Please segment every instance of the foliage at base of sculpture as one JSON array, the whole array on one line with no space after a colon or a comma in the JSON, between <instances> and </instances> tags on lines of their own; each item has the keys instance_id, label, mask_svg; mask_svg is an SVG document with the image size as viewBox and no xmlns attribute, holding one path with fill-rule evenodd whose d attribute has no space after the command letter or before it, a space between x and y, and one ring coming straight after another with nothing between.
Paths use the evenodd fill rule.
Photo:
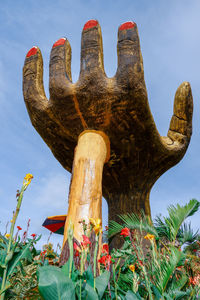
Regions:
<instances>
[{"instance_id":1,"label":"foliage at base of sculpture","mask_svg":"<svg viewBox=\"0 0 200 300\"><path fill-rule=\"evenodd\" d=\"M17 208L12 218L10 234L0 235L0 299L38 299L54 300L63 299L86 299L90 300L107 299L122 299L126 300L137 299L197 299L200 295L200 237L198 232L193 232L189 223L184 223L186 219L196 213L200 205L197 200L193 199L183 206L169 206L167 217L158 216L152 224L150 218L141 213L140 219L136 214L120 215L121 223L113 221L109 224L109 229L103 236L112 239L117 233L124 242L121 248L110 251L107 243L103 243L98 256L98 248L101 237L101 220L90 219L90 223L86 224L86 220L81 220L84 231L82 243L78 245L73 242L73 226L69 226L68 240L70 252L70 257L66 264L61 267L58 266L59 256L50 243L44 246L42 251L35 250L35 245L40 238L33 234L31 238L27 238L28 228L20 238L19 233L21 227L17 225L17 234L14 238L14 229L24 191L27 187L27 180L22 186L26 185L18 194ZM95 234L96 248L95 246L93 264L91 264L91 243L90 239L92 234Z\"/></svg>"}]
</instances>

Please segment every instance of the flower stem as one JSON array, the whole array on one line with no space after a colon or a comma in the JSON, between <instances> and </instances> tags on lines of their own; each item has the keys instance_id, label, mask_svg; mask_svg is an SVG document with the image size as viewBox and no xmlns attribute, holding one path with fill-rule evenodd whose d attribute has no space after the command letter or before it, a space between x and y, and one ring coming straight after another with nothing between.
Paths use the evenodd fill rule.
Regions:
<instances>
[{"instance_id":1,"label":"flower stem","mask_svg":"<svg viewBox=\"0 0 200 300\"><path fill-rule=\"evenodd\" d=\"M94 292L96 289L96 268L97 254L98 249L99 237L100 235L98 234L96 235L95 236L95 243L94 258Z\"/></svg>"},{"instance_id":2,"label":"flower stem","mask_svg":"<svg viewBox=\"0 0 200 300\"><path fill-rule=\"evenodd\" d=\"M9 261L11 260L13 255L12 252L10 252L12 240L13 240L14 227L15 227L16 220L18 216L20 209L23 197L24 192L26 188L26 187L23 183L23 185L20 192L17 205L16 210L13 217L13 221L11 224L10 232L9 241L7 249L7 256L6 256L7 258L9 254L10 255L9 260L5 261L5 263L6 265L4 270L2 282L1 289L2 290L5 288L7 280L7 276L8 266ZM5 292L3 292L3 293L0 297L1 297L0 300L4 300L5 296Z\"/></svg>"},{"instance_id":3,"label":"flower stem","mask_svg":"<svg viewBox=\"0 0 200 300\"><path fill-rule=\"evenodd\" d=\"M115 267L114 266L112 267L113 275L114 282L115 294L116 300L118 299L117 292L116 278Z\"/></svg>"},{"instance_id":4,"label":"flower stem","mask_svg":"<svg viewBox=\"0 0 200 300\"><path fill-rule=\"evenodd\" d=\"M68 230L68 241L70 254L69 261L70 259L69 268L69 278L71 278L72 271L73 257L73 226L71 221L70 219Z\"/></svg>"}]
</instances>

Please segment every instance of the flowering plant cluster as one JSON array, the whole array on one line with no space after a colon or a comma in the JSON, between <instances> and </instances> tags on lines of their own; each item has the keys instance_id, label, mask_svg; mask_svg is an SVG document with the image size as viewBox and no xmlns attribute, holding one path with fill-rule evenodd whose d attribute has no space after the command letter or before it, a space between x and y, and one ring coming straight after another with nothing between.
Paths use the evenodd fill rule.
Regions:
<instances>
[{"instance_id":1,"label":"flowering plant cluster","mask_svg":"<svg viewBox=\"0 0 200 300\"><path fill-rule=\"evenodd\" d=\"M184 206L177 205L168 207L169 216L164 218L157 217L154 223L148 217L141 213L140 217L133 214L121 216L121 223L111 221L104 233L108 241L102 244L102 227L100 219L90 218L88 224L84 219L80 221L83 228L82 242L76 241L73 236L73 224L70 224L68 231L69 258L65 265L59 267L59 254L53 250L53 245L48 241L41 251L36 250L34 246L40 238L34 232L29 239L28 234L30 222L29 218L25 232L20 236L22 229L18 224L14 237L14 228L21 204L24 192L29 185L33 177L31 174L26 174L21 191L17 191L17 208L12 217L10 232L0 236L0 300L9 299L40 299L53 300L62 299L97 300L102 299L121 300L148 299L152 300L169 299L187 299L196 300L200 295L200 237L198 232L193 232L190 225L183 222L197 211L200 203L194 199ZM122 245L117 249L112 249L107 242L117 236Z\"/></svg>"}]
</instances>

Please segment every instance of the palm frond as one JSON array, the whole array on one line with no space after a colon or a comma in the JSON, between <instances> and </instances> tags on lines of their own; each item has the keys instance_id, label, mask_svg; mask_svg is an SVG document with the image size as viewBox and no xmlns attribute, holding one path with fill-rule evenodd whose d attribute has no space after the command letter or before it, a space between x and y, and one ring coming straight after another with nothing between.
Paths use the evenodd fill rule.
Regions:
<instances>
[{"instance_id":1,"label":"palm frond","mask_svg":"<svg viewBox=\"0 0 200 300\"><path fill-rule=\"evenodd\" d=\"M190 298L186 298L184 297L189 297L191 293L191 290L189 289L185 290L187 291L173 290L169 292L163 294L165 295L162 295L166 297L166 299L171 299L169 300L173 299L177 300L182 299L192 299Z\"/></svg>"},{"instance_id":2,"label":"palm frond","mask_svg":"<svg viewBox=\"0 0 200 300\"><path fill-rule=\"evenodd\" d=\"M136 229L140 231L140 232L144 231L154 235L154 236L158 237L158 234L151 221L149 217L147 215L146 217L143 211L141 214L141 216L137 216L137 215L133 213L124 215L119 215L119 218L122 220L123 224L123 225L120 224L114 221L111 221L109 224L109 237L111 237L120 232L124 227L128 227L130 229Z\"/></svg>"},{"instance_id":3,"label":"palm frond","mask_svg":"<svg viewBox=\"0 0 200 300\"><path fill-rule=\"evenodd\" d=\"M195 232L193 231L191 227L191 223L184 223L180 228L177 235L177 239L180 241L181 245L186 244L191 244L195 242L198 238L198 230Z\"/></svg>"},{"instance_id":4,"label":"palm frond","mask_svg":"<svg viewBox=\"0 0 200 300\"><path fill-rule=\"evenodd\" d=\"M160 261L160 269L157 267L156 265L154 271L154 275L156 279L154 283L162 295L165 290L166 290L167 286L167 285L175 270L179 263L183 258L184 254L176 249L174 246L172 249L171 247L171 253L169 254L169 258L168 258L165 256L163 256L161 261ZM160 273L161 268L162 272Z\"/></svg>"},{"instance_id":5,"label":"palm frond","mask_svg":"<svg viewBox=\"0 0 200 300\"><path fill-rule=\"evenodd\" d=\"M154 220L154 226L160 238L167 238L165 239L170 240L170 229L169 222L166 222L162 220L161 216L156 216L156 218ZM166 218L165 219L166 221Z\"/></svg>"},{"instance_id":6,"label":"palm frond","mask_svg":"<svg viewBox=\"0 0 200 300\"><path fill-rule=\"evenodd\" d=\"M200 202L195 199L193 199L189 201L189 203L183 206L181 206L178 204L175 206L172 205L168 207L169 218L166 220L170 222L171 240L173 243L175 240L177 235L180 228L182 224L188 217L193 215L199 209L200 203Z\"/></svg>"},{"instance_id":7,"label":"palm frond","mask_svg":"<svg viewBox=\"0 0 200 300\"><path fill-rule=\"evenodd\" d=\"M182 276L177 280L177 279L174 275L174 281L171 282L169 288L166 289L167 293L170 293L174 291L179 291L184 287L188 280L188 277L184 274L181 273L180 275Z\"/></svg>"},{"instance_id":8,"label":"palm frond","mask_svg":"<svg viewBox=\"0 0 200 300\"><path fill-rule=\"evenodd\" d=\"M108 234L108 238L110 238L121 232L121 231L124 227L124 226L120 224L115 221L109 221Z\"/></svg>"},{"instance_id":9,"label":"palm frond","mask_svg":"<svg viewBox=\"0 0 200 300\"><path fill-rule=\"evenodd\" d=\"M127 289L132 287L133 277L134 276L130 273L126 273L126 274L121 273L118 279L118 285L124 289L125 285Z\"/></svg>"},{"instance_id":10,"label":"palm frond","mask_svg":"<svg viewBox=\"0 0 200 300\"><path fill-rule=\"evenodd\" d=\"M171 242L175 242L176 239L178 234L181 234L181 231L183 231L184 227L181 228L181 227L183 223L188 217L193 215L199 208L200 204L200 202L195 199L191 199L187 205L181 206L178 203L175 207L174 205L169 206L167 210L168 210L169 216L162 219L160 216L157 216L154 222L154 225L158 233L159 237L164 238ZM188 235L187 236L189 239L189 228L187 228ZM191 230L190 233L191 235ZM186 234L185 237L186 239Z\"/></svg>"}]
</instances>

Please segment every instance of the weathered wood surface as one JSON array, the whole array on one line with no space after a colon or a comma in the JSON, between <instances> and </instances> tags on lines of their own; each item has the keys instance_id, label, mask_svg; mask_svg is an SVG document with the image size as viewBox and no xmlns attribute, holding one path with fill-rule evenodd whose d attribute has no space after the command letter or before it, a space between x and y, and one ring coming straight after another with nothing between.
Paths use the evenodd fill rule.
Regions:
<instances>
[{"instance_id":1,"label":"weathered wood surface","mask_svg":"<svg viewBox=\"0 0 200 300\"><path fill-rule=\"evenodd\" d=\"M161 137L158 132L149 107L144 77L143 62L141 53L137 27L134 22L128 22L119 26L117 47L118 57L118 65L116 75L112 78L108 78L105 73L103 63L103 52L101 31L99 23L94 20L86 23L82 32L81 51L81 66L79 79L76 83L72 83L71 76L71 48L68 39L59 39L52 48L50 59L49 80L50 100L46 98L43 86L43 65L41 52L38 47L32 48L26 56L23 72L23 89L25 102L29 113L32 124L50 148L56 158L66 170L71 172L75 147L80 133L87 129L99 130L104 132L109 137L111 146L111 160L104 166L103 177L103 196L107 199L109 210L109 219L116 220L117 214L143 210L150 215L149 194L153 185L161 175L180 161L186 152L192 132L192 120L193 104L191 88L189 82L183 82L176 91L174 103L174 112L170 124L168 133L166 137Z\"/></svg>"},{"instance_id":2,"label":"weathered wood surface","mask_svg":"<svg viewBox=\"0 0 200 300\"><path fill-rule=\"evenodd\" d=\"M67 233L70 222L74 225L74 238L81 243L82 241L82 236L84 233L82 224L79 222L84 219L87 224L89 224L89 218L99 219L102 220L102 174L105 161L109 159L109 154L110 150L109 145L109 140L103 132L86 130L79 137L75 152L73 165L73 169L69 194L69 203L66 222L65 223L63 245L63 247L67 239Z\"/></svg>"}]
</instances>

